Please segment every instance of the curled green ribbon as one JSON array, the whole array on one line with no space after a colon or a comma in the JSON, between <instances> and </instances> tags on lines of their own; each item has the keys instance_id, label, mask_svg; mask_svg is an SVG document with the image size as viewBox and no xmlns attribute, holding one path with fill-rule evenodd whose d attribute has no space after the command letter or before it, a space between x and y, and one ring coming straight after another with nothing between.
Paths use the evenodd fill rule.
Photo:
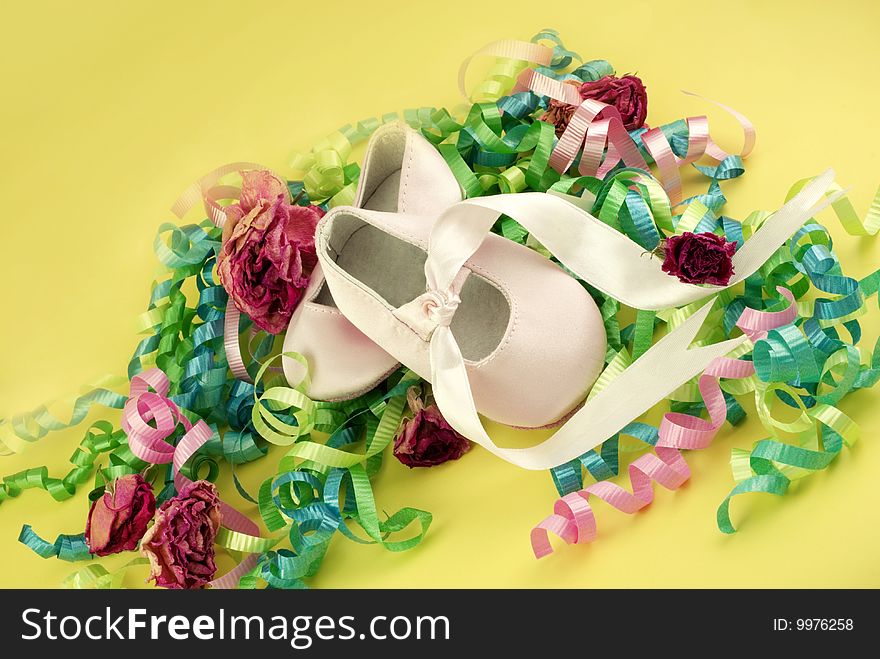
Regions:
<instances>
[{"instance_id":1,"label":"curled green ribbon","mask_svg":"<svg viewBox=\"0 0 880 659\"><path fill-rule=\"evenodd\" d=\"M72 497L79 486L85 484L90 478L96 466L97 461L105 454L109 454L110 465L98 475L101 482L109 474L108 469L113 471L114 478L123 473L133 473L144 468L146 464L135 457L128 449L126 435L120 430L114 431L112 425L105 421L97 421L88 429L84 438L69 460L74 467L62 478L50 477L45 466L31 468L3 478L0 488L0 504L7 499L19 496L25 489L44 489L55 501L63 501Z\"/></svg>"}]
</instances>

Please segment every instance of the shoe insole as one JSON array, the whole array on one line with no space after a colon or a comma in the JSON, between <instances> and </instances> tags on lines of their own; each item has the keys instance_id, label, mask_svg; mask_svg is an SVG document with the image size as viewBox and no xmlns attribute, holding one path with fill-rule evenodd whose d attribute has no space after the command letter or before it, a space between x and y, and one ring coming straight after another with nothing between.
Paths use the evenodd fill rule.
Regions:
<instances>
[{"instance_id":1,"label":"shoe insole","mask_svg":"<svg viewBox=\"0 0 880 659\"><path fill-rule=\"evenodd\" d=\"M418 247L350 216L346 222L338 222L339 226L349 224L340 231L340 236L350 235L340 247L330 238L337 252L336 262L353 277L374 291L395 308L402 306L425 292L426 284L424 269L427 253ZM498 346L506 331L510 315L509 305L503 293L487 280L473 273L467 279L460 296L461 302L451 324L451 329L466 361L478 361L488 356ZM348 222L357 222L360 226L354 227Z\"/></svg>"},{"instance_id":2,"label":"shoe insole","mask_svg":"<svg viewBox=\"0 0 880 659\"><path fill-rule=\"evenodd\" d=\"M398 169L390 174L376 189L373 193L363 204L363 208L371 210L394 212L398 210L399 189L401 170ZM329 288L325 283L314 300L319 304L335 308L336 306Z\"/></svg>"},{"instance_id":3,"label":"shoe insole","mask_svg":"<svg viewBox=\"0 0 880 659\"><path fill-rule=\"evenodd\" d=\"M401 175L401 170L398 169L390 174L376 189L373 193L363 204L364 209L380 211L393 212L398 211L399 190Z\"/></svg>"}]
</instances>

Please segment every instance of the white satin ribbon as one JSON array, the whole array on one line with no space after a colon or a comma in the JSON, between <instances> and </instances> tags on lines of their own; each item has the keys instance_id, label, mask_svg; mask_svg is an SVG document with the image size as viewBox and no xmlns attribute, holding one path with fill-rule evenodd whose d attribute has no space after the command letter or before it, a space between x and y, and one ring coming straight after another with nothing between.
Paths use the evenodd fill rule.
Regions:
<instances>
[{"instance_id":1,"label":"white satin ribbon","mask_svg":"<svg viewBox=\"0 0 880 659\"><path fill-rule=\"evenodd\" d=\"M814 179L764 223L733 257L734 275L727 286L701 286L684 283L662 271L660 262L634 241L560 196L541 193L525 193L472 198L451 206L436 221L432 230L425 270L429 290L446 291L464 264L480 246L497 218L503 214L514 218L567 267L588 283L626 305L637 309L656 310L682 306L719 292L742 281L759 269L791 235L811 217L835 200L824 196L835 176L832 169Z\"/></svg>"},{"instance_id":2,"label":"white satin ribbon","mask_svg":"<svg viewBox=\"0 0 880 659\"><path fill-rule=\"evenodd\" d=\"M734 256L735 275L727 286L699 286L683 283L662 271L658 260L649 256L641 246L564 199L536 192L469 199L451 207L438 218L431 233L425 271L429 292L448 292L462 267L480 245L501 213L516 219L559 260L588 283L625 304L640 309L660 309L680 306L705 298L739 282L757 270L803 223L832 201L824 196L835 174L830 170L818 177L766 221ZM438 407L454 429L501 458L526 469L543 470L562 464L594 448L663 399L666 395L705 370L715 358L723 356L746 340L746 336L703 347L688 349L715 301L709 303L661 340L579 410L547 440L533 447L520 449L501 448L492 441L478 416L462 354L448 324L438 324L430 338L431 380Z\"/></svg>"}]
</instances>

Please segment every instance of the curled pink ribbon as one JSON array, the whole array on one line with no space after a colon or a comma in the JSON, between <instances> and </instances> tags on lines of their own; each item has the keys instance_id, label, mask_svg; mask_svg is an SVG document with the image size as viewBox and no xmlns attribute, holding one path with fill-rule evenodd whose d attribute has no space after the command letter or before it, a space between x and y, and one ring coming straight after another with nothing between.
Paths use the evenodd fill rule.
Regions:
<instances>
[{"instance_id":1,"label":"curled pink ribbon","mask_svg":"<svg viewBox=\"0 0 880 659\"><path fill-rule=\"evenodd\" d=\"M754 367L751 362L720 356L714 360L699 379L698 386L709 415L708 420L692 415L671 412L664 415L659 428L659 437L653 452L640 456L629 465L628 472L632 492L610 481L600 481L558 499L554 504L553 513L531 530L531 545L536 558L541 558L553 552L549 539L551 533L568 543L582 544L591 542L597 536L597 525L589 499L593 495L626 514L635 514L653 501L653 480L669 490L675 490L690 478L691 471L680 450L694 450L708 447L726 419L726 404L720 385L720 378L740 379L754 374ZM780 286L779 291L792 303L787 309L777 312L765 312L749 309L745 309L736 323L749 337L761 338L771 329L790 323L796 311L792 294Z\"/></svg>"},{"instance_id":2,"label":"curled pink ribbon","mask_svg":"<svg viewBox=\"0 0 880 659\"><path fill-rule=\"evenodd\" d=\"M519 76L512 92L532 91L539 96L547 96L570 105L580 105L582 99L576 88L572 85L549 77L530 68L524 70Z\"/></svg>"},{"instance_id":3,"label":"curled pink ribbon","mask_svg":"<svg viewBox=\"0 0 880 659\"><path fill-rule=\"evenodd\" d=\"M759 311L754 309L746 308L737 322L737 326L746 334L753 343L766 337L769 330L789 324L794 321L797 315L797 309L793 293L784 287L778 286L777 291L790 302L789 306L780 311L774 312Z\"/></svg>"},{"instance_id":4,"label":"curled pink ribbon","mask_svg":"<svg viewBox=\"0 0 880 659\"><path fill-rule=\"evenodd\" d=\"M223 200L237 200L241 189L235 186L219 185L219 181L225 176L242 170L259 169L268 169L260 165L249 162L234 162L216 168L207 173L194 182L180 195L170 209L180 220L199 203L203 203L207 214L213 223L217 226L222 227L226 219L226 215L219 202Z\"/></svg>"},{"instance_id":5,"label":"curled pink ribbon","mask_svg":"<svg viewBox=\"0 0 880 659\"><path fill-rule=\"evenodd\" d=\"M464 60L460 66L458 80L460 92L465 99L470 100L466 85L466 75L472 60L479 56L490 56L528 62L548 66L552 61L553 49L538 43L509 40L502 40L487 44Z\"/></svg>"},{"instance_id":6,"label":"curled pink ribbon","mask_svg":"<svg viewBox=\"0 0 880 659\"><path fill-rule=\"evenodd\" d=\"M245 366L240 347L239 324L240 312L231 301L227 303L224 320L224 347L228 365L232 373L235 378L247 382L254 383Z\"/></svg>"},{"instance_id":7,"label":"curled pink ribbon","mask_svg":"<svg viewBox=\"0 0 880 659\"><path fill-rule=\"evenodd\" d=\"M680 168L697 160L705 153L710 141L708 122L706 116L687 117L688 133L688 149L685 158L679 158L672 150L671 146L660 128L651 128L640 137L646 149L651 155L657 165L658 177L667 193L673 206L678 205L682 200L682 188L680 172Z\"/></svg>"},{"instance_id":8,"label":"curled pink ribbon","mask_svg":"<svg viewBox=\"0 0 880 659\"><path fill-rule=\"evenodd\" d=\"M202 419L192 425L168 395L170 384L166 375L161 369L154 367L132 378L129 398L124 406L121 425L128 436L129 447L135 456L154 465L172 463L175 485L178 491L192 481L180 472L183 465L214 435L211 429ZM260 533L257 525L236 509L221 501L222 525L233 531L258 537ZM257 555L248 555L234 570L209 583L213 588L232 588L237 586L239 578L256 565ZM166 441L179 425L183 425L185 432L175 448Z\"/></svg>"},{"instance_id":9,"label":"curled pink ribbon","mask_svg":"<svg viewBox=\"0 0 880 659\"><path fill-rule=\"evenodd\" d=\"M572 116L566 129L551 154L549 162L550 166L560 172L567 171L579 153L582 152L578 170L581 175L602 177L621 161L630 166L647 170L649 167L625 128L618 110L613 106L591 99L586 99L579 106ZM608 149L603 162L606 145Z\"/></svg>"}]
</instances>

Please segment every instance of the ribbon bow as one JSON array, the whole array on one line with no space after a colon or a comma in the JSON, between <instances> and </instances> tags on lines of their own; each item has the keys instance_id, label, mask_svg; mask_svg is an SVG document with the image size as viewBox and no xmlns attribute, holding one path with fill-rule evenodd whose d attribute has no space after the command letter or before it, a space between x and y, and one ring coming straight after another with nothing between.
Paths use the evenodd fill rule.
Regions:
<instances>
[{"instance_id":1,"label":"ribbon bow","mask_svg":"<svg viewBox=\"0 0 880 659\"><path fill-rule=\"evenodd\" d=\"M460 297L450 290L444 291L430 290L420 297L422 310L426 316L433 322L440 326L448 327L451 323L453 317L461 301Z\"/></svg>"}]
</instances>

